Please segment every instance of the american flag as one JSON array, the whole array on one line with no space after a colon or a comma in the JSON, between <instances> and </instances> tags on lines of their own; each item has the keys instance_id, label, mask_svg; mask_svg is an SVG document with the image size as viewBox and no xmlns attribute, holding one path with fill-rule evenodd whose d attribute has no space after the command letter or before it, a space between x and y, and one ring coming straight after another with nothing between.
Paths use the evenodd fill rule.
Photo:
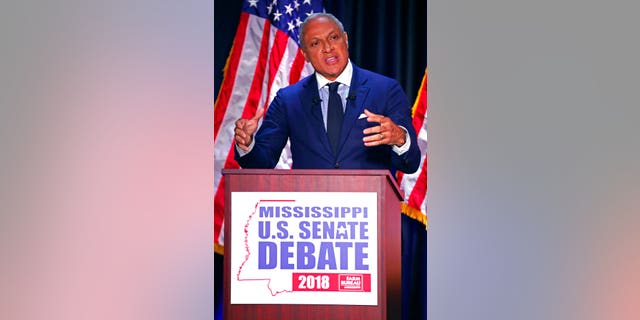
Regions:
<instances>
[{"instance_id":1,"label":"american flag","mask_svg":"<svg viewBox=\"0 0 640 320\"><path fill-rule=\"evenodd\" d=\"M324 11L321 0L273 0L269 1L255 0L248 0L244 3L232 48L224 69L224 77L214 107L214 248L217 253L223 254L224 198L224 178L221 174L221 168L240 168L233 158L233 136L234 122L239 118L251 118L260 106L267 107L279 89L294 83L313 72L312 66L306 62L298 45L300 24L311 14ZM406 202L403 206L403 212L426 224L426 154L422 160L421 170L411 175L398 176L406 195ZM414 123L422 152L426 151L426 73L421 88L424 104L419 96L414 107ZM287 145L276 168L286 169L291 167L290 151Z\"/></svg>"},{"instance_id":2,"label":"american flag","mask_svg":"<svg viewBox=\"0 0 640 320\"><path fill-rule=\"evenodd\" d=\"M402 212L411 217L424 223L426 228L428 226L427 211L427 165L428 161L427 156L427 83L428 72L426 68L418 94L412 109L413 118L412 123L416 132L418 142L420 149L423 153L420 167L414 174L404 174L398 171L397 176L401 189L405 190L405 200L402 204Z\"/></svg>"},{"instance_id":3,"label":"american flag","mask_svg":"<svg viewBox=\"0 0 640 320\"><path fill-rule=\"evenodd\" d=\"M279 89L294 83L313 72L311 65L306 62L298 45L300 24L311 14L324 11L321 0L274 0L270 1L254 0L246 0L243 6L233 45L224 70L224 77L214 107L214 243L215 251L222 254L224 213L224 178L221 174L221 168L240 168L233 158L233 136L234 122L241 117L252 117L260 105L267 107ZM290 152L287 148L282 154L278 168L291 168Z\"/></svg>"}]
</instances>

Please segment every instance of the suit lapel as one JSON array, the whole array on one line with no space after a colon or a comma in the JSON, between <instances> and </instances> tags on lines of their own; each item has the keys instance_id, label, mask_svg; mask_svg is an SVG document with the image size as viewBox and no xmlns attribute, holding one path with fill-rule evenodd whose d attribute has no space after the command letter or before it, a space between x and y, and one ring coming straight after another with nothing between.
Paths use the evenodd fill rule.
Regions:
<instances>
[{"instance_id":1,"label":"suit lapel","mask_svg":"<svg viewBox=\"0 0 640 320\"><path fill-rule=\"evenodd\" d=\"M316 78L313 73L303 85L303 94L301 95L302 103L310 121L309 123L302 123L309 126L309 130L313 132L313 135L319 139L314 143L321 143L326 154L332 159L332 151L328 139L324 123L318 91ZM299 121L299 119L295 119L292 121Z\"/></svg>"},{"instance_id":2,"label":"suit lapel","mask_svg":"<svg viewBox=\"0 0 640 320\"><path fill-rule=\"evenodd\" d=\"M312 120L312 126L316 128L319 124L323 126L323 121L322 114L320 106L320 98L319 98L315 76L311 75L303 86L303 92L301 96L301 102L305 110Z\"/></svg>"}]
</instances>

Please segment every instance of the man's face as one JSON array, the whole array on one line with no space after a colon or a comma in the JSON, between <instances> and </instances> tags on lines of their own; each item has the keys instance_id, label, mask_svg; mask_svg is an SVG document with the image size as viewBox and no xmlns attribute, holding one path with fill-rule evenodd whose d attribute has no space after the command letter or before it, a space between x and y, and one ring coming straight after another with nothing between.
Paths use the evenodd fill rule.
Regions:
<instances>
[{"instance_id":1,"label":"man's face","mask_svg":"<svg viewBox=\"0 0 640 320\"><path fill-rule=\"evenodd\" d=\"M348 40L346 32L342 32L337 24L327 17L319 17L307 23L303 40L304 44L303 53L305 59L311 63L315 70L329 80L334 81L345 68L348 62Z\"/></svg>"}]
</instances>

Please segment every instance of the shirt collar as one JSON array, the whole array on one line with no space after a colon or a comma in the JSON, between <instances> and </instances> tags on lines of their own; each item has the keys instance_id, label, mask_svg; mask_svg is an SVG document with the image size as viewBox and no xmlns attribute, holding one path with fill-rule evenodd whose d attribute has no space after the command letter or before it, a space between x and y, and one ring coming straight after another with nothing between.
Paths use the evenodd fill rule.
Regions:
<instances>
[{"instance_id":1,"label":"shirt collar","mask_svg":"<svg viewBox=\"0 0 640 320\"><path fill-rule=\"evenodd\" d=\"M353 73L353 68L351 63L350 60L349 60L347 65L341 74L337 77L335 81L339 82L348 86L350 86L351 81ZM327 79L323 76L321 75L317 72L315 72L315 74L318 86L318 90L319 90L326 85L331 82L335 82Z\"/></svg>"}]
</instances>

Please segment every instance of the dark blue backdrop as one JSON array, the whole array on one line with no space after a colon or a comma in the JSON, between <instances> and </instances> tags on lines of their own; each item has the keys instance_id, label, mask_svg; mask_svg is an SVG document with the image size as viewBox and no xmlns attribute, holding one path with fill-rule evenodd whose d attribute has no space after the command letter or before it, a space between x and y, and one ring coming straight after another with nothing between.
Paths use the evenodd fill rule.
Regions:
<instances>
[{"instance_id":1,"label":"dark blue backdrop","mask_svg":"<svg viewBox=\"0 0 640 320\"><path fill-rule=\"evenodd\" d=\"M361 67L392 77L400 82L411 102L415 99L427 62L427 2L422 0L383 1L379 0L324 0L325 11L333 14L341 20L349 36L350 54L352 61ZM215 30L214 49L215 95L222 81L222 71L232 43L242 6L242 1L215 1Z\"/></svg>"}]
</instances>

